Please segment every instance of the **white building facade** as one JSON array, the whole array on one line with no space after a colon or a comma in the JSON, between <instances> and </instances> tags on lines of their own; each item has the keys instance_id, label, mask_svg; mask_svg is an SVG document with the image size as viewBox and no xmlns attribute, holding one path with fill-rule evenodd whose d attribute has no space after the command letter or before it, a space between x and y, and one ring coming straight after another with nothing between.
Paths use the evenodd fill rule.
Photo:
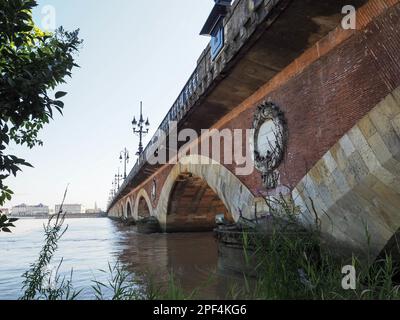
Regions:
<instances>
[{"instance_id":1,"label":"white building facade","mask_svg":"<svg viewBox=\"0 0 400 320\"><path fill-rule=\"evenodd\" d=\"M80 214L84 213L84 209L83 205L79 204L63 204L62 207L62 213L71 214ZM60 212L61 205L56 205L55 208L54 213L56 214Z\"/></svg>"},{"instance_id":2,"label":"white building facade","mask_svg":"<svg viewBox=\"0 0 400 320\"><path fill-rule=\"evenodd\" d=\"M45 205L41 204L37 205L30 205L23 204L16 206L12 207L11 211L11 215L14 216L25 217L23 216L30 217L48 215L49 215L49 207Z\"/></svg>"}]
</instances>

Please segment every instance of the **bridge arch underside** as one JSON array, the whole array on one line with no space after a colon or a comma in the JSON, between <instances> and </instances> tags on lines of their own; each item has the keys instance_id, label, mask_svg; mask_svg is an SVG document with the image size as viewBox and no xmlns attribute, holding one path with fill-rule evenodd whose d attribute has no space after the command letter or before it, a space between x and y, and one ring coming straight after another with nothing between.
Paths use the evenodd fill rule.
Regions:
<instances>
[{"instance_id":1,"label":"bridge arch underside","mask_svg":"<svg viewBox=\"0 0 400 320\"><path fill-rule=\"evenodd\" d=\"M191 173L181 173L178 177L172 189L169 200L166 224L166 232L193 232L210 231L214 229L216 225L215 221L215 217L220 214L224 216L227 221L234 222L232 216L220 198L211 188L204 179Z\"/></svg>"},{"instance_id":2,"label":"bridge arch underside","mask_svg":"<svg viewBox=\"0 0 400 320\"><path fill-rule=\"evenodd\" d=\"M151 216L151 212L148 204L145 198L144 197L140 197L137 210L138 218L139 219L147 218Z\"/></svg>"},{"instance_id":3,"label":"bridge arch underside","mask_svg":"<svg viewBox=\"0 0 400 320\"><path fill-rule=\"evenodd\" d=\"M255 208L262 209L261 205L255 205L256 199L248 188L230 171L226 167L219 163L206 157L198 155L191 155L182 158L170 171L168 176L163 186L156 211L156 215L163 230L168 232L179 231L192 231L211 230L215 225L215 216L223 213L228 221L237 221L241 215L244 217L251 219L254 215Z\"/></svg>"},{"instance_id":4,"label":"bridge arch underside","mask_svg":"<svg viewBox=\"0 0 400 320\"><path fill-rule=\"evenodd\" d=\"M130 202L128 200L126 207L126 217L128 218L132 218L133 214L132 216L132 210Z\"/></svg>"}]
</instances>

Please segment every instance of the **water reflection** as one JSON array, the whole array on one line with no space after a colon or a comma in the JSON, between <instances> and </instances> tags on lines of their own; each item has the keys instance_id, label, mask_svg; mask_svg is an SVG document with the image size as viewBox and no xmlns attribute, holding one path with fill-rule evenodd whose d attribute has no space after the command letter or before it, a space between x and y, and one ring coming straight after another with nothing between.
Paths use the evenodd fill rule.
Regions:
<instances>
[{"instance_id":1,"label":"water reflection","mask_svg":"<svg viewBox=\"0 0 400 320\"><path fill-rule=\"evenodd\" d=\"M121 241L123 249L120 256L120 260L127 265L130 271L149 273L156 276L157 283L165 285L168 280L171 271L185 291L189 294L195 289L200 289L196 296L200 299L221 298L226 298L227 291L230 285L231 285L239 280L217 272L218 253L216 241L212 233L186 233L142 235L137 233L134 227L119 227L125 236Z\"/></svg>"}]
</instances>

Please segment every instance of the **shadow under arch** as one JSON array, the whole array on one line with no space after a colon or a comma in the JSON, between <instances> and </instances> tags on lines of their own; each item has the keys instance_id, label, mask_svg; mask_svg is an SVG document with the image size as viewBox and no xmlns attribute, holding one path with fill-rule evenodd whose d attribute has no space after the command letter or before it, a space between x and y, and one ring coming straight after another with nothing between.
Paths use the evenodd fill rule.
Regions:
<instances>
[{"instance_id":1,"label":"shadow under arch","mask_svg":"<svg viewBox=\"0 0 400 320\"><path fill-rule=\"evenodd\" d=\"M153 212L151 202L146 190L142 189L141 189L137 195L136 198L134 208L134 214L133 216L135 220L137 220L141 218L153 216Z\"/></svg>"},{"instance_id":2,"label":"shadow under arch","mask_svg":"<svg viewBox=\"0 0 400 320\"><path fill-rule=\"evenodd\" d=\"M190 155L180 159L179 163L172 168L164 184L158 204L157 209L157 216L164 231L168 231L175 228L180 223L173 220L175 227L168 228L168 223L170 223L172 214L182 213L184 209L190 210L195 213L181 222L192 226L200 220L209 221L211 214L215 223L215 214L224 214L233 221L237 221L242 213L243 217L254 218L255 203L256 199L250 191L234 174L221 164L207 157L196 155ZM187 190L183 193L185 186L193 190ZM206 202L203 201L208 198Z\"/></svg>"},{"instance_id":3,"label":"shadow under arch","mask_svg":"<svg viewBox=\"0 0 400 320\"><path fill-rule=\"evenodd\" d=\"M216 193L212 190L205 180L200 177L196 176L189 172L179 175L171 192L169 200L165 232L192 232L211 231L216 227L215 218L218 215L224 215L226 220L232 222L234 221L230 213Z\"/></svg>"},{"instance_id":4,"label":"shadow under arch","mask_svg":"<svg viewBox=\"0 0 400 320\"><path fill-rule=\"evenodd\" d=\"M132 212L132 208L130 199L128 199L126 203L126 217L128 218L132 218L133 216Z\"/></svg>"}]
</instances>

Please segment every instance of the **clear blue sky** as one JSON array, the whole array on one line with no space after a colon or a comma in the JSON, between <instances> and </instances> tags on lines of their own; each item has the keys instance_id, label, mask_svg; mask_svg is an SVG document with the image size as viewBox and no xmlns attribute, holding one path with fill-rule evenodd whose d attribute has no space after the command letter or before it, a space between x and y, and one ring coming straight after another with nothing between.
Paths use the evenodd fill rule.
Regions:
<instances>
[{"instance_id":1,"label":"clear blue sky","mask_svg":"<svg viewBox=\"0 0 400 320\"><path fill-rule=\"evenodd\" d=\"M45 145L31 150L14 146L9 151L28 160L35 168L26 168L15 178L8 179L7 183L15 192L13 200L5 205L9 207L22 203L34 204L43 203L54 209L54 205L60 202L66 185L70 184L67 203L83 203L88 208L93 208L95 200L101 208L105 208L112 180L118 168L123 166L118 159L120 150L127 146L132 155L129 170L137 158L133 156L137 149L138 138L133 135L130 122L139 110L139 101L143 99L145 115L150 117L153 133L178 95L196 65L197 59L210 39L198 35L214 3L212 0L155 0L151 1L125 0L108 1L104 0L39 0L39 6L34 13L35 20L40 26L42 6L53 5L56 10L57 26L63 26L68 30L80 28L84 44L77 61L81 68L75 69L72 79L68 79L68 84L58 89L69 92L64 99L65 105L64 116L56 116L55 120L43 130L40 136Z\"/></svg>"}]
</instances>

